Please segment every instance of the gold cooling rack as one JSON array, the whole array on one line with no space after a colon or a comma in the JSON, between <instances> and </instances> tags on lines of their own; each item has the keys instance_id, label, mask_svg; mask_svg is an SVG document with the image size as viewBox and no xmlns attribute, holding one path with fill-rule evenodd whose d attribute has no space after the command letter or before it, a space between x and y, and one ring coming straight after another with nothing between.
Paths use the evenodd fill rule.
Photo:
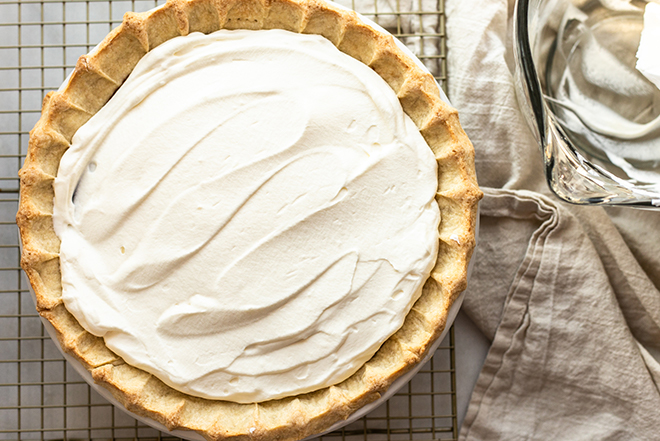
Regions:
<instances>
[{"instance_id":1,"label":"gold cooling rack","mask_svg":"<svg viewBox=\"0 0 660 441\"><path fill-rule=\"evenodd\" d=\"M160 1L59 0L0 0L0 439L78 440L83 439L167 439L172 437L148 427L115 408L88 386L64 360L45 332L34 308L26 279L19 268L18 236L14 218L17 209L18 189L17 173L27 151L28 133L39 117L41 103L45 93L58 88L75 64L78 57L91 49L113 28L119 24L125 11L144 11L158 5ZM456 389L453 328L430 362L395 396L365 417L341 430L325 436L325 440L448 440L457 438ZM337 0L369 17L403 40L429 68L444 87L446 80L445 45L443 0Z\"/></svg>"}]
</instances>

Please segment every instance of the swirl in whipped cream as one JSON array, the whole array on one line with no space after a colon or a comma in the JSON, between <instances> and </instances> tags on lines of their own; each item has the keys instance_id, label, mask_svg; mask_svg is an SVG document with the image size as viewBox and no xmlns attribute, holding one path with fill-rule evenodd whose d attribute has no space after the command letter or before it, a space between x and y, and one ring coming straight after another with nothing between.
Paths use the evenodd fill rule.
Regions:
<instances>
[{"instance_id":1,"label":"swirl in whipped cream","mask_svg":"<svg viewBox=\"0 0 660 441\"><path fill-rule=\"evenodd\" d=\"M202 397L243 402L263 401L316 390L342 381L359 369L402 324L436 260L439 212L435 199L437 181L434 156L386 83L367 66L342 53L322 37L275 31L219 31L211 35L193 34L168 41L146 55L108 104L76 133L72 145L62 159L55 185L54 226L62 241L60 254L64 303L87 331L104 338L108 347L130 363L149 372L179 391Z\"/></svg>"}]
</instances>

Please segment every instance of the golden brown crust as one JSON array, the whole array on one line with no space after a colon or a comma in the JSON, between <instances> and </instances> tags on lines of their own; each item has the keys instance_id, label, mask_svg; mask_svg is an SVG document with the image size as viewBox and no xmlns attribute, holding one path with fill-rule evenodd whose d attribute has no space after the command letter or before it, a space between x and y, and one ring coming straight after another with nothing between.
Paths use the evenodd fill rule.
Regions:
<instances>
[{"instance_id":1,"label":"golden brown crust","mask_svg":"<svg viewBox=\"0 0 660 441\"><path fill-rule=\"evenodd\" d=\"M319 433L381 395L394 381L421 360L444 329L449 308L466 285L467 265L474 247L477 203L482 194L477 187L472 146L460 125L456 111L441 101L435 81L401 51L392 38L364 24L356 14L319 0L170 0L160 8L141 14L127 13L122 24L108 35L94 51L80 58L68 83L61 91L48 94L44 100L41 118L31 132L29 150L21 173L21 195L17 220L23 244L22 265L34 289L40 314L54 326L62 348L82 363L91 373L95 381L110 391L116 399L133 412L156 420L170 429L195 430L210 440L230 439L293 440ZM323 35L342 51L372 67L396 92L405 111L417 125L438 160L438 201L442 214L438 260L420 298L409 313L404 324L359 371L342 383L308 394L260 403L242 404L196 398L176 391L149 374L126 363L106 347L103 340L86 332L62 303L58 252L60 242L53 229L53 181L61 158L77 129L104 105L127 77L144 54L168 39L196 31L208 33L222 28L266 29L279 28L297 32Z\"/></svg>"}]
</instances>

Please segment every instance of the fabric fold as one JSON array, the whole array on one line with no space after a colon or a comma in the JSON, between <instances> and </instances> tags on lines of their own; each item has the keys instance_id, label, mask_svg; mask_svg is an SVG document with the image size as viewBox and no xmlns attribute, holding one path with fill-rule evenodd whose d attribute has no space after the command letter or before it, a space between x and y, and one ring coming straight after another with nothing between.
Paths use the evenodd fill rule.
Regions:
<instances>
[{"instance_id":1,"label":"fabric fold","mask_svg":"<svg viewBox=\"0 0 660 441\"><path fill-rule=\"evenodd\" d=\"M654 424L660 416L660 396L651 372L658 364L630 333L616 294L594 244L587 233L583 222L562 204L541 195L523 190L487 190L481 208L482 218L537 218L541 223L529 239L528 246L506 298L500 321L473 395L461 432L461 440L494 439L585 439L652 439L657 432Z\"/></svg>"},{"instance_id":2,"label":"fabric fold","mask_svg":"<svg viewBox=\"0 0 660 441\"><path fill-rule=\"evenodd\" d=\"M541 152L518 106L515 94L512 55L512 17L515 0L446 0L449 91L451 103L459 109L462 124L475 147L478 179L486 195L481 205L481 226L473 273L462 309L492 342L461 429L460 440L537 439L658 439L656 421L660 421L660 290L660 237L656 232L660 223L660 213L623 208L582 207L565 204L550 193L543 174Z\"/></svg>"}]
</instances>

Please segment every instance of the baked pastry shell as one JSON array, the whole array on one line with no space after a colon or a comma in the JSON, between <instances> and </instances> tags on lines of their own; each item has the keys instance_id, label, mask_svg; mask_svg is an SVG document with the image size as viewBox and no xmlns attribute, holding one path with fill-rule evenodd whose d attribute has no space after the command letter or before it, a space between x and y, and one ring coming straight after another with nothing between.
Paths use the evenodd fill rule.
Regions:
<instances>
[{"instance_id":1,"label":"baked pastry shell","mask_svg":"<svg viewBox=\"0 0 660 441\"><path fill-rule=\"evenodd\" d=\"M474 150L459 122L457 112L441 99L436 81L397 45L392 36L364 23L357 14L321 0L170 0L163 6L144 13L126 13L122 24L111 32L90 54L81 56L67 83L60 90L45 95L41 117L31 132L28 152L20 176L21 193L17 218L22 244L21 264L31 282L39 315L51 325L61 349L82 365L96 382L128 410L157 422L169 430L192 430L210 440L231 439L296 440L320 433L382 395L396 380L417 365L428 355L445 328L450 308L466 286L468 263L474 248L478 200L483 196L478 188L474 168ZM68 311L63 303L59 255L60 241L53 229L53 183L62 157L77 130L105 104L128 76L143 55L166 40L193 32L209 33L221 29L274 29L323 35L340 50L371 67L389 84L435 155L438 166L438 188L436 199L441 211L439 256L420 298L409 312L401 329L388 339L373 357L348 379L338 384L309 393L260 403L243 404L198 398L176 391L148 373L132 366L108 349L102 339L87 332Z\"/></svg>"}]
</instances>

